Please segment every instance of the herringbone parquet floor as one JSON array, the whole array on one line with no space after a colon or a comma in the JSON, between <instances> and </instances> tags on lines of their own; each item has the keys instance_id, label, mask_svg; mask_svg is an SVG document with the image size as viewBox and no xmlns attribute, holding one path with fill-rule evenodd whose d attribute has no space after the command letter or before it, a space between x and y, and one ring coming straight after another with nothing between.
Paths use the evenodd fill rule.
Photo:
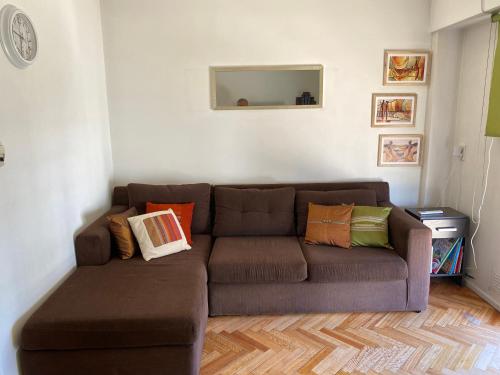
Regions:
<instances>
[{"instance_id":1,"label":"herringbone parquet floor","mask_svg":"<svg viewBox=\"0 0 500 375\"><path fill-rule=\"evenodd\" d=\"M445 282L433 282L431 286L430 307L422 313L350 313L272 316L232 317L209 318L202 361L201 375L224 374L272 374L276 375L303 374L500 374L500 314L470 290Z\"/></svg>"}]
</instances>

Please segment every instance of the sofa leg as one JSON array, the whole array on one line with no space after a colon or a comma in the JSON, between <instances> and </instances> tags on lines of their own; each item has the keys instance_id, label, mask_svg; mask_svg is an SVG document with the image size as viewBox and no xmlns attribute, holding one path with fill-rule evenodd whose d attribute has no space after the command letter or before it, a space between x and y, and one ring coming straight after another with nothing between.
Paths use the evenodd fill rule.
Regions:
<instances>
[{"instance_id":1,"label":"sofa leg","mask_svg":"<svg viewBox=\"0 0 500 375\"><path fill-rule=\"evenodd\" d=\"M417 313L418 313L418 314L422 312L422 310L418 310L414 312Z\"/></svg>"}]
</instances>

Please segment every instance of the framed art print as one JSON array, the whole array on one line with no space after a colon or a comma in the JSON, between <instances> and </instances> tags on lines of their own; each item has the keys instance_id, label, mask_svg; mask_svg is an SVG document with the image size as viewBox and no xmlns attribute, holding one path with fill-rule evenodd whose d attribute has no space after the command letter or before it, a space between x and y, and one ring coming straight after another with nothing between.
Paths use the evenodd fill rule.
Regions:
<instances>
[{"instance_id":1,"label":"framed art print","mask_svg":"<svg viewBox=\"0 0 500 375\"><path fill-rule=\"evenodd\" d=\"M405 134L379 134L378 161L378 166L382 167L389 166L419 166L422 164L423 142L423 135Z\"/></svg>"},{"instance_id":2,"label":"framed art print","mask_svg":"<svg viewBox=\"0 0 500 375\"><path fill-rule=\"evenodd\" d=\"M417 98L417 94L394 94L376 93L372 95L372 118L371 127L415 127L415 122Z\"/></svg>"},{"instance_id":3,"label":"framed art print","mask_svg":"<svg viewBox=\"0 0 500 375\"><path fill-rule=\"evenodd\" d=\"M384 57L384 68L383 85L425 85L428 83L430 76L430 66L431 54L429 51L417 50L385 50Z\"/></svg>"}]
</instances>

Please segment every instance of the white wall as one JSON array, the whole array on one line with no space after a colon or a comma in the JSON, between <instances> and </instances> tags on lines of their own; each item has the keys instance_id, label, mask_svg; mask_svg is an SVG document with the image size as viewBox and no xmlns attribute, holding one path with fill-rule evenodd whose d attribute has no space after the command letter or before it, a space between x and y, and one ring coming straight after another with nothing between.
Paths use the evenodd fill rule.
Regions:
<instances>
[{"instance_id":1,"label":"white wall","mask_svg":"<svg viewBox=\"0 0 500 375\"><path fill-rule=\"evenodd\" d=\"M486 118L491 76L491 62L487 71L488 44L490 33L490 21L485 21L460 29L441 31L435 36L440 42L436 54L445 56L444 60L439 59L435 68L441 71L442 85L432 87L430 106L429 134L442 135L430 145L432 155L426 175L424 201L430 205L437 204L441 198L440 191L444 192L442 203L472 216L472 204L474 193L474 186L476 186L476 204L474 212L476 217L485 174L485 160L487 148L490 144L484 136L484 127ZM475 278L468 280L468 285L500 310L500 256L498 250L500 235L498 228L498 213L500 209L500 197L497 193L500 188L500 141L496 139L492 151L492 161L487 192L482 214L481 226L475 241L477 269L470 255L466 261L466 272ZM451 156L452 145L466 144L465 160L461 161ZM446 72L453 60L459 68L457 84L445 81L455 75L454 71ZM484 92L486 92L486 103L483 122L481 120ZM444 187L444 182L449 178L449 183ZM471 224L471 232L477 225ZM497 31L493 29L492 37ZM490 53L492 58L494 47ZM454 122L450 129L450 121ZM485 88L485 73L487 83ZM454 100L456 105L451 105Z\"/></svg>"},{"instance_id":2,"label":"white wall","mask_svg":"<svg viewBox=\"0 0 500 375\"><path fill-rule=\"evenodd\" d=\"M248 2L225 0L192 0L169 2L158 0L102 0L103 21L115 179L117 185L132 181L157 182L250 182L329 181L363 179L383 179L390 182L394 202L405 205L415 205L418 199L421 168L377 168L378 133L391 131L370 128L370 105L372 92L417 92L419 97L416 129L393 129L394 133L422 133L424 128L427 89L423 87L382 87L383 52L385 48L430 48L429 19L429 3L425 1L401 0L396 7L392 0L315 1L259 0ZM209 98L209 65L306 64L324 64L324 109L313 110L211 111Z\"/></svg>"},{"instance_id":3,"label":"white wall","mask_svg":"<svg viewBox=\"0 0 500 375\"><path fill-rule=\"evenodd\" d=\"M466 143L468 150L465 162L453 161L457 166L457 171L448 190L449 194L450 204L456 204L458 209L470 215L475 181L477 181L477 197L482 190L483 171L485 152L484 121L481 125L481 116L484 81L488 51L488 41L490 33L490 22L486 21L463 30L463 37L461 73L458 95L456 122L454 137L455 143ZM476 243L478 269L474 269L471 257L467 263L468 267L467 271L476 278L469 284L500 308L500 283L495 287L494 276L500 277L500 256L498 250L498 245L500 241L498 214L500 210L500 197L497 193L500 188L500 142L497 138L492 150L492 163L489 180L489 184L484 207L482 211L482 222ZM488 74L486 92L486 103L488 103L489 87L491 68Z\"/></svg>"},{"instance_id":4,"label":"white wall","mask_svg":"<svg viewBox=\"0 0 500 375\"><path fill-rule=\"evenodd\" d=\"M500 7L500 0L482 0L483 2L483 9L487 11L489 11L493 9L496 9Z\"/></svg>"},{"instance_id":5,"label":"white wall","mask_svg":"<svg viewBox=\"0 0 500 375\"><path fill-rule=\"evenodd\" d=\"M483 12L490 12L499 8L500 6L500 0L431 0L431 31L437 31L453 25L457 25L464 21L469 20L483 16ZM489 15L485 15L485 19L489 17Z\"/></svg>"},{"instance_id":6,"label":"white wall","mask_svg":"<svg viewBox=\"0 0 500 375\"><path fill-rule=\"evenodd\" d=\"M10 64L2 51L0 51L0 140L7 148L6 165L0 168L0 327L0 375L16 375L16 353L20 328L32 309L49 290L75 266L73 238L76 231L95 217L107 205L112 169L99 0L53 0L49 1L19 0L15 4L24 9L32 18L38 32L40 45L37 61L28 70L19 70ZM0 7L6 4L7 0L0 0Z\"/></svg>"},{"instance_id":7,"label":"white wall","mask_svg":"<svg viewBox=\"0 0 500 375\"><path fill-rule=\"evenodd\" d=\"M435 31L463 21L470 18L480 15L482 13L481 6L481 0L431 0L431 30Z\"/></svg>"},{"instance_id":8,"label":"white wall","mask_svg":"<svg viewBox=\"0 0 500 375\"><path fill-rule=\"evenodd\" d=\"M425 132L426 136L425 151L425 158L420 193L420 205L426 207L443 205L446 198L447 188L452 182L447 178L449 171L457 169L452 163L451 157L454 144L453 136L456 118L457 100L456 94L458 90L462 49L462 32L459 28L450 30L444 30L433 34L433 57L432 78L427 106Z\"/></svg>"}]
</instances>

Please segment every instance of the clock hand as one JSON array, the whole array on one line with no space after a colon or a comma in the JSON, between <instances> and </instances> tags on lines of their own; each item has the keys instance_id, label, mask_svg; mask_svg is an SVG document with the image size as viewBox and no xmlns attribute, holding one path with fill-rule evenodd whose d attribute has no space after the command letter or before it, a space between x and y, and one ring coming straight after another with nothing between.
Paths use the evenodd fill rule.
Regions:
<instances>
[{"instance_id":1,"label":"clock hand","mask_svg":"<svg viewBox=\"0 0 500 375\"><path fill-rule=\"evenodd\" d=\"M17 37L18 35L20 39L24 41L25 40L23 36L15 31L13 29L13 33L17 35Z\"/></svg>"}]
</instances>

